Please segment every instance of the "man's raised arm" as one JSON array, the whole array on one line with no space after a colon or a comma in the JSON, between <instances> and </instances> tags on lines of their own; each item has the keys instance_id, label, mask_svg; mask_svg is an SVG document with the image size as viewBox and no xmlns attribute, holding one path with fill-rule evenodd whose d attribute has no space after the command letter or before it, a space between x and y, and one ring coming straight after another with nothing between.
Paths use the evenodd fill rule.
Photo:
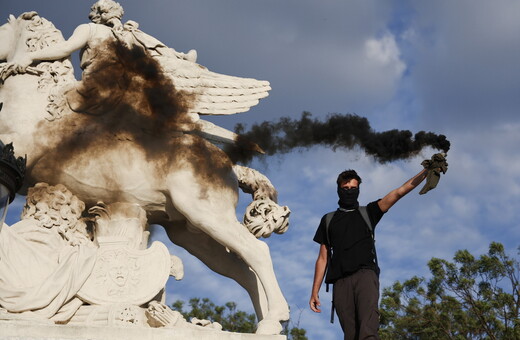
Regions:
<instances>
[{"instance_id":1,"label":"man's raised arm","mask_svg":"<svg viewBox=\"0 0 520 340\"><path fill-rule=\"evenodd\" d=\"M399 187L393 190L385 196L385 197L378 201L378 205L383 212L387 212L396 202L407 194L411 191L416 187L426 178L428 171L427 169L423 169L423 170Z\"/></svg>"}]
</instances>

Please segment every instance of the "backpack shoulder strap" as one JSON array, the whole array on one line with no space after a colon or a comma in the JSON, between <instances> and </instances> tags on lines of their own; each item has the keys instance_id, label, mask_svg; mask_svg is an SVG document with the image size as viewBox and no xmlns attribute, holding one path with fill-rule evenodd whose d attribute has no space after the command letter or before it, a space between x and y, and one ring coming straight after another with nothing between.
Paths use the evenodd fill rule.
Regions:
<instances>
[{"instance_id":1,"label":"backpack shoulder strap","mask_svg":"<svg viewBox=\"0 0 520 340\"><path fill-rule=\"evenodd\" d=\"M325 216L325 229L327 242L328 246L327 261L327 265L326 272L328 272L332 255L332 247L330 241L329 230L329 226L332 219L335 213L335 211L334 211L327 213ZM329 290L329 285L327 282L326 287L326 292L330 291Z\"/></svg>"},{"instance_id":2,"label":"backpack shoulder strap","mask_svg":"<svg viewBox=\"0 0 520 340\"><path fill-rule=\"evenodd\" d=\"M325 216L325 228L328 247L327 265L326 270L326 274L329 270L330 264L332 256L332 247L330 241L329 230L329 226L332 219L336 211L328 212ZM333 323L334 321L334 299L332 299L331 306L331 317L330 322ZM326 283L326 292L329 292L329 283Z\"/></svg>"},{"instance_id":3,"label":"backpack shoulder strap","mask_svg":"<svg viewBox=\"0 0 520 340\"><path fill-rule=\"evenodd\" d=\"M375 236L373 226L368 215L367 208L366 206L360 206L359 208L359 212L360 212L368 227L372 237L373 241L373 249L374 259L376 266L377 268L378 266L378 262L376 249L375 244Z\"/></svg>"},{"instance_id":4,"label":"backpack shoulder strap","mask_svg":"<svg viewBox=\"0 0 520 340\"><path fill-rule=\"evenodd\" d=\"M329 226L331 221L335 213L335 211L333 211L328 213L327 213L325 217L325 227L327 242L330 248Z\"/></svg>"},{"instance_id":5,"label":"backpack shoulder strap","mask_svg":"<svg viewBox=\"0 0 520 340\"><path fill-rule=\"evenodd\" d=\"M368 215L367 208L366 206L360 206L358 210L366 223L372 235L373 238L374 236L373 227L369 217Z\"/></svg>"}]
</instances>

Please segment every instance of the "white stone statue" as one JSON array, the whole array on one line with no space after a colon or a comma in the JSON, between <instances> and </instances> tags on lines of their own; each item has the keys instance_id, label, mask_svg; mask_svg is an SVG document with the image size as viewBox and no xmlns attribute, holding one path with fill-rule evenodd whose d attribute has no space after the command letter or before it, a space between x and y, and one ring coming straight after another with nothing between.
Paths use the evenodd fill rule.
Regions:
<instances>
[{"instance_id":1,"label":"white stone statue","mask_svg":"<svg viewBox=\"0 0 520 340\"><path fill-rule=\"evenodd\" d=\"M237 139L236 134L198 118L204 114L231 114L245 111L268 95L269 82L217 74L194 62L195 52L179 53L138 30L135 22L121 23L122 7L110 0L102 0L94 4L90 16L93 23L78 26L67 41L51 23L33 12L23 14L0 27L0 72L0 140L14 143L18 153L27 155L26 187L40 181L53 185L62 183L90 207L101 201L107 204L118 202L136 203L146 211L148 223L164 225L170 239L200 259L214 271L234 279L248 291L260 321L257 334L278 334L281 330L280 321L289 319L288 306L278 285L267 245L254 236L269 236L272 232L281 233L286 229L289 210L276 204L276 191L265 177L252 170L233 164L225 152L212 143L231 143ZM235 211L239 186L258 200L251 207L246 221L254 235L236 219ZM81 48L82 80L75 81L69 57L71 52ZM270 221L264 229L260 220L265 218Z\"/></svg>"},{"instance_id":2,"label":"white stone statue","mask_svg":"<svg viewBox=\"0 0 520 340\"><path fill-rule=\"evenodd\" d=\"M47 319L55 321L63 321L69 319L83 303L75 295L87 280L95 264L97 250L91 240L81 215L85 205L61 184L53 188L41 183L29 190L21 221L10 227L4 226L0 234L0 307L19 317Z\"/></svg>"},{"instance_id":3,"label":"white stone statue","mask_svg":"<svg viewBox=\"0 0 520 340\"><path fill-rule=\"evenodd\" d=\"M178 257L169 254L165 245L156 241L147 247L148 227L145 211L136 204L119 202L108 205L101 202L89 210L96 218L81 217L86 205L62 185L50 186L43 182L29 189L21 221L10 227L6 225L0 233L0 320L29 320L33 322L50 322L73 325L98 326L130 326L171 328L176 327L198 328L202 326L212 330L220 330L219 325L205 320L193 320L190 324L181 315L164 305L164 288L169 275L174 271L178 274L177 279L182 277L182 263ZM93 221L90 231L85 222Z\"/></svg>"}]
</instances>

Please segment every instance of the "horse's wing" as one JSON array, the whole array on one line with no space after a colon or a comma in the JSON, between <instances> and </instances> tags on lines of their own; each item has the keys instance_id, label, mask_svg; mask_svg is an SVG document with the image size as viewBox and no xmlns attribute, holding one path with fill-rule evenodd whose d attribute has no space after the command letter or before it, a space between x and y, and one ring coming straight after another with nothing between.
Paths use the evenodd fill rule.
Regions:
<instances>
[{"instance_id":1,"label":"horse's wing","mask_svg":"<svg viewBox=\"0 0 520 340\"><path fill-rule=\"evenodd\" d=\"M248 111L252 106L257 105L260 99L268 96L268 92L271 88L268 81L262 81L250 78L244 78L226 75L213 72L198 64L187 60L166 58L159 57L158 59L162 66L164 71L170 76L177 90L181 90L194 95L194 103L189 112L204 115L226 115L239 113Z\"/></svg>"}]
</instances>

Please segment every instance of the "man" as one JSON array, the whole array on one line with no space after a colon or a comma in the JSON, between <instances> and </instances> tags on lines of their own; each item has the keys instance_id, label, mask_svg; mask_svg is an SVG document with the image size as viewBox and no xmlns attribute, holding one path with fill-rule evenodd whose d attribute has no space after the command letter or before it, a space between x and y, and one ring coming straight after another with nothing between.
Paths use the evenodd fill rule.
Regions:
<instances>
[{"instance_id":1,"label":"man","mask_svg":"<svg viewBox=\"0 0 520 340\"><path fill-rule=\"evenodd\" d=\"M379 270L372 233L360 212L358 203L359 187L362 181L354 170L347 170L339 174L337 181L339 201L339 208L334 214L327 229L326 215L322 218L313 240L320 244L319 255L316 261L313 285L309 305L314 312L320 312L319 290L326 273L325 283L333 283L333 306L336 310L344 335L344 339L378 339L379 317L378 307L379 289ZM400 199L420 184L426 177L429 169L425 169L396 189L393 190L383 198L368 204L366 210L373 229L385 213Z\"/></svg>"}]
</instances>

